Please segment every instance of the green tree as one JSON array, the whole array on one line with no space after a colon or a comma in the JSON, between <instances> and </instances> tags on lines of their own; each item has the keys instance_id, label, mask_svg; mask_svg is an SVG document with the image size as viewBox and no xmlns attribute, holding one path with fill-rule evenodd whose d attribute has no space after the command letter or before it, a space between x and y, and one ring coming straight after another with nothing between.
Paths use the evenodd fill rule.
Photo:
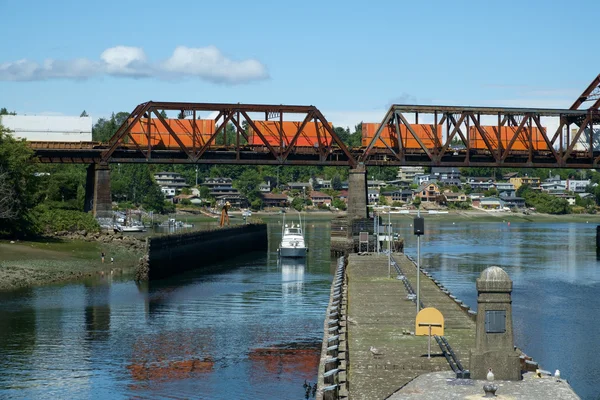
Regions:
<instances>
[{"instance_id":1,"label":"green tree","mask_svg":"<svg viewBox=\"0 0 600 400\"><path fill-rule=\"evenodd\" d=\"M80 113L80 117L87 117L89 116L86 111L87 110L83 110L81 114Z\"/></svg>"},{"instance_id":2,"label":"green tree","mask_svg":"<svg viewBox=\"0 0 600 400\"><path fill-rule=\"evenodd\" d=\"M417 196L413 198L413 205L418 208L420 207L422 202L420 197L417 197Z\"/></svg>"},{"instance_id":3,"label":"green tree","mask_svg":"<svg viewBox=\"0 0 600 400\"><path fill-rule=\"evenodd\" d=\"M32 220L29 212L36 204L39 199L36 195L38 178L33 175L34 170L33 153L25 141L16 139L9 135L7 129L0 124L0 229L3 233L12 235L26 233L31 227Z\"/></svg>"},{"instance_id":4,"label":"green tree","mask_svg":"<svg viewBox=\"0 0 600 400\"><path fill-rule=\"evenodd\" d=\"M346 210L347 207L345 202L342 200L338 198L334 198L332 202L333 207L334 207L340 210Z\"/></svg>"},{"instance_id":5,"label":"green tree","mask_svg":"<svg viewBox=\"0 0 600 400\"><path fill-rule=\"evenodd\" d=\"M4 107L2 108L0 108L0 115L16 115L16 112L10 112Z\"/></svg>"},{"instance_id":6,"label":"green tree","mask_svg":"<svg viewBox=\"0 0 600 400\"><path fill-rule=\"evenodd\" d=\"M331 183L332 189L336 190L337 191L342 190L342 183L341 179L339 175L336 175L332 178Z\"/></svg>"}]
</instances>

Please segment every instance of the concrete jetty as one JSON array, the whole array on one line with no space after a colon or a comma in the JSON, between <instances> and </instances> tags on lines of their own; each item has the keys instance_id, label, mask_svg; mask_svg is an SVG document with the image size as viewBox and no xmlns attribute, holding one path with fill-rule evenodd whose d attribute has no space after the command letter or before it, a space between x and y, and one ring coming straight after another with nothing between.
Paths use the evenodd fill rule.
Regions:
<instances>
[{"instance_id":1,"label":"concrete jetty","mask_svg":"<svg viewBox=\"0 0 600 400\"><path fill-rule=\"evenodd\" d=\"M428 337L410 334L415 331L416 304L407 298L407 293L394 267L392 267L392 279L388 278L388 256L371 253L367 255L350 254L348 262L348 317L356 323L348 324L348 341L350 365L348 370L349 396L353 399L385 399L422 373L449 370L448 364L434 340L432 344L432 357L427 359ZM421 281L421 300L425 307L434 307L441 311L445 319L445 335L463 365L468 365L469 350L475 343L475 324L466 311L455 301L439 289L432 280L423 275ZM416 291L416 267L404 254L394 254L394 258L405 276ZM370 350L371 346L375 347L382 355L374 355Z\"/></svg>"},{"instance_id":2,"label":"concrete jetty","mask_svg":"<svg viewBox=\"0 0 600 400\"><path fill-rule=\"evenodd\" d=\"M487 381L468 379L469 357L471 351L476 345L476 314L425 270L420 276L420 298L423 307L434 307L442 313L445 325L444 336L462 367L459 372L452 371L448 361L437 342L433 338L431 344L431 358L428 358L428 336L414 336L417 312L415 298L409 295L408 286L416 290L417 269L413 261L403 254L392 254L398 269L392 266L389 274L387 255L374 253L349 254L346 264L337 268L332 287L332 293L326 317L322 360L319 375L317 399L401 399L478 398L484 395L483 386ZM527 370L538 366L522 355L521 360L524 379L515 381L497 381L498 395L518 399L579 399L567 382L545 375L540 377ZM333 342L338 345L333 351L331 346Z\"/></svg>"}]
</instances>

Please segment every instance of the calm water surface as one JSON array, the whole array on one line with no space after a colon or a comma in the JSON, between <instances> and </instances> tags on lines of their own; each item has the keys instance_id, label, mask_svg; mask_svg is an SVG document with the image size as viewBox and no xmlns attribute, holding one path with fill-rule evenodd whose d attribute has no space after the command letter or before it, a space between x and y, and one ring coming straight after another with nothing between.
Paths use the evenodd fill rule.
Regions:
<instances>
[{"instance_id":1,"label":"calm water surface","mask_svg":"<svg viewBox=\"0 0 600 400\"><path fill-rule=\"evenodd\" d=\"M584 399L600 400L600 366L598 334L600 330L600 263L596 254L595 239L596 223L512 223L509 227L508 223L438 223L426 221L426 233L421 242L422 265L427 269L459 298L475 309L477 305L475 282L481 271L489 266L496 265L504 268L514 281L513 296L513 310L515 343L541 364L542 368L553 372L556 368L568 379L577 393ZM412 234L412 228L403 223L397 227L406 237L406 252L416 257L416 239Z\"/></svg>"},{"instance_id":2,"label":"calm water surface","mask_svg":"<svg viewBox=\"0 0 600 400\"><path fill-rule=\"evenodd\" d=\"M0 398L249 398L304 399L303 380L315 382L323 320L331 281L331 264L329 258L329 221L309 221L307 235L311 249L306 263L277 265L276 251L280 235L280 225L275 219L269 224L270 252L249 255L229 261L211 274L195 271L148 285L136 286L132 281L111 279L79 284L38 288L0 295ZM559 369L583 398L597 400L600 378L597 333L600 329L600 266L595 249L595 224L555 223L510 224L482 222L456 223L437 223L427 220L427 232L422 241L422 263L455 294L474 308L476 304L475 280L481 271L491 265L502 266L514 281L513 304L516 343L548 370ZM406 253L416 255L416 241L407 223L396 223L396 227L406 238Z\"/></svg>"},{"instance_id":3,"label":"calm water surface","mask_svg":"<svg viewBox=\"0 0 600 400\"><path fill-rule=\"evenodd\" d=\"M116 278L70 285L35 288L17 292L0 294L0 398L191 398L212 399L257 398L304 399L304 380L315 383L323 331L323 323L331 281L331 264L329 258L329 221L308 221L307 233L310 251L306 262L278 264L276 251L281 233L279 222L274 219L269 226L270 251L247 255L228 261L210 274L194 271L169 279L142 285Z\"/></svg>"}]
</instances>

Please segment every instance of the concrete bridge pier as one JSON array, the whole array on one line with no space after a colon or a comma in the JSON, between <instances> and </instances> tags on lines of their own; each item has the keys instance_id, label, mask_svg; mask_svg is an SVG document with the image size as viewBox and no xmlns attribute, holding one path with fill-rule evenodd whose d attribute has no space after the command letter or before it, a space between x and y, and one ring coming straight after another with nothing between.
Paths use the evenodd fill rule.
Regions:
<instances>
[{"instance_id":1,"label":"concrete bridge pier","mask_svg":"<svg viewBox=\"0 0 600 400\"><path fill-rule=\"evenodd\" d=\"M110 180L110 169L108 163L93 163L87 168L86 187L86 194L85 198L84 211L89 212L91 211L96 218L112 218L112 204Z\"/></svg>"},{"instance_id":2,"label":"concrete bridge pier","mask_svg":"<svg viewBox=\"0 0 600 400\"><path fill-rule=\"evenodd\" d=\"M363 219L368 218L367 202L367 173L365 164L361 163L354 168L350 169L349 176L348 199L348 210L347 208L348 221L350 228L352 225L352 221L358 219Z\"/></svg>"}]
</instances>

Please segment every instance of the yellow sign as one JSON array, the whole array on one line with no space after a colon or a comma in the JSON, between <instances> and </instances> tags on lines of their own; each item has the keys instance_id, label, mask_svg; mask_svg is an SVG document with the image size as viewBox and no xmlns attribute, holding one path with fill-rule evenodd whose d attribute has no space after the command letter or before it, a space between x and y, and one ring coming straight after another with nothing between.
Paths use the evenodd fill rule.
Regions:
<instances>
[{"instance_id":1,"label":"yellow sign","mask_svg":"<svg viewBox=\"0 0 600 400\"><path fill-rule=\"evenodd\" d=\"M432 334L433 335L444 336L444 318L440 311L432 307L422 309L416 316L415 331L415 335L420 336Z\"/></svg>"}]
</instances>

